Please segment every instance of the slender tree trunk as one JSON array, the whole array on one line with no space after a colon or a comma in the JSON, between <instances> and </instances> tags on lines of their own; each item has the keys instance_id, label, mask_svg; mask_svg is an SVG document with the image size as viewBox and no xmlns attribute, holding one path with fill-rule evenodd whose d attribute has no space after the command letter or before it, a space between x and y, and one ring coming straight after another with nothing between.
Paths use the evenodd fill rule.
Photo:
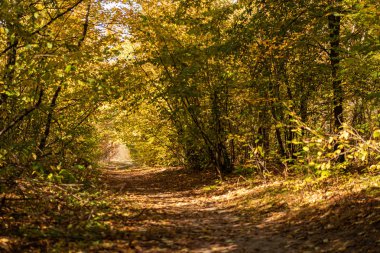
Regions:
<instances>
[{"instance_id":1,"label":"slender tree trunk","mask_svg":"<svg viewBox=\"0 0 380 253\"><path fill-rule=\"evenodd\" d=\"M281 134L281 130L276 125L275 128L275 132L278 145L279 149L279 152L282 157L284 157L286 154L285 149L282 138ZM278 123L278 118L273 104L271 107L271 109L272 115L276 123L277 121Z\"/></svg>"},{"instance_id":2,"label":"slender tree trunk","mask_svg":"<svg viewBox=\"0 0 380 253\"><path fill-rule=\"evenodd\" d=\"M234 139L231 139L229 143L230 144L229 147L230 145L231 163L234 164L235 164L236 158L235 142Z\"/></svg>"},{"instance_id":3,"label":"slender tree trunk","mask_svg":"<svg viewBox=\"0 0 380 253\"><path fill-rule=\"evenodd\" d=\"M217 92L215 89L212 96L212 111L214 124L215 144L215 155L214 159L215 161L215 165L220 174L227 174L233 172L233 166L225 144L226 140L224 131L221 119L219 104L219 97Z\"/></svg>"},{"instance_id":4,"label":"slender tree trunk","mask_svg":"<svg viewBox=\"0 0 380 253\"><path fill-rule=\"evenodd\" d=\"M259 128L258 129L258 133L259 140L257 143L258 146L262 146L264 152L266 153L269 149L270 144L269 143L269 134L268 127L267 127L269 119L268 114L265 110L265 108L261 108L259 114L259 121L261 124Z\"/></svg>"},{"instance_id":5,"label":"slender tree trunk","mask_svg":"<svg viewBox=\"0 0 380 253\"><path fill-rule=\"evenodd\" d=\"M289 113L288 118L288 122L289 126L287 130L286 132L285 130L286 135L285 139L287 150L286 154L287 158L289 158L296 159L296 157L294 155L296 148L296 147L292 142L295 136L293 131L294 127L291 122L292 118L292 117ZM283 71L285 78L286 87L288 99L291 101L294 101L293 98L292 90L291 90L290 86L286 72L286 68L284 66L284 71Z\"/></svg>"},{"instance_id":6,"label":"slender tree trunk","mask_svg":"<svg viewBox=\"0 0 380 253\"><path fill-rule=\"evenodd\" d=\"M328 25L330 33L330 61L332 82L333 96L333 108L334 128L334 132L338 132L342 129L343 121L344 123L343 114L343 109L344 93L342 85L342 81L340 77L338 72L340 63L340 37L341 17L335 12L328 16ZM338 160L340 162L345 162L345 156L341 153ZM337 150L340 144L336 143L333 150ZM341 0L337 0L334 2L338 5L341 4Z\"/></svg>"},{"instance_id":7,"label":"slender tree trunk","mask_svg":"<svg viewBox=\"0 0 380 253\"><path fill-rule=\"evenodd\" d=\"M39 155L43 155L43 151L45 148L47 144L48 136L49 138L52 123L54 111L55 108L57 103L57 100L62 89L62 85L60 84L56 89L50 103L48 114L45 126L44 134L41 138L40 143L38 147L39 151ZM89 1L87 7L85 18L85 23L84 21L83 27L82 36L79 38L77 50L79 50L86 37L88 30L89 21L89 17L91 9L91 5L92 1Z\"/></svg>"},{"instance_id":8,"label":"slender tree trunk","mask_svg":"<svg viewBox=\"0 0 380 253\"><path fill-rule=\"evenodd\" d=\"M5 90L12 88L12 83L14 78L16 61L17 59L17 48L19 41L16 35L12 40L12 35L8 35L8 38L7 47L10 47L10 49L7 53L5 69L3 78L5 86ZM6 101L8 97L5 93L1 93L0 100L0 105L6 102Z\"/></svg>"},{"instance_id":9,"label":"slender tree trunk","mask_svg":"<svg viewBox=\"0 0 380 253\"><path fill-rule=\"evenodd\" d=\"M43 151L46 146L48 137L49 137L51 126L52 121L53 117L54 109L56 106L56 102L58 98L60 92L62 88L61 84L60 86L58 86L55 92L51 101L47 118L47 121L46 121L44 134L41 139L40 141L39 148L39 152L42 154Z\"/></svg>"}]
</instances>

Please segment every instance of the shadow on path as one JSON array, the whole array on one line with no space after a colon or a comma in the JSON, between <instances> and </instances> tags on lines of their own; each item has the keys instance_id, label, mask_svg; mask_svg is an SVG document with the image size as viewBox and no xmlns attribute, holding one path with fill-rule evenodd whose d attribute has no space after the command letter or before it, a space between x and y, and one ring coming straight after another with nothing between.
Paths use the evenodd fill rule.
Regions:
<instances>
[{"instance_id":1,"label":"shadow on path","mask_svg":"<svg viewBox=\"0 0 380 253\"><path fill-rule=\"evenodd\" d=\"M302 208L298 211L292 211L279 200L269 207L263 207L259 205L250 213L244 212L237 206L247 199L253 199L260 200L267 191L273 192L280 191L280 186L269 187L262 191L241 188L218 191L206 191L207 187L215 185L216 176L211 173L194 173L178 168L160 168L140 169L136 168L128 170L105 170L104 177L111 191L126 197L130 203L137 203L141 209L136 216L119 220L119 225L114 229L123 229L131 235L132 248L138 252L377 252L380 237L379 230L379 203L378 199L364 196L345 196L340 199L336 207L330 211L331 207L310 206ZM371 215L373 219L366 221L362 216ZM355 207L357 212L349 211Z\"/></svg>"},{"instance_id":2,"label":"shadow on path","mask_svg":"<svg viewBox=\"0 0 380 253\"><path fill-rule=\"evenodd\" d=\"M215 174L210 172L204 172L198 173L177 168L134 168L127 170L107 170L105 176L112 190L121 191L138 194L147 194L170 193L192 191L214 183L217 178Z\"/></svg>"},{"instance_id":3,"label":"shadow on path","mask_svg":"<svg viewBox=\"0 0 380 253\"><path fill-rule=\"evenodd\" d=\"M105 174L108 184L113 191L127 195L129 200L140 204L144 209L134 220L125 220L136 242L135 250L143 252L283 252L284 242L272 234L268 234L256 227L250 220L231 206L224 206L225 200L221 201L211 195L204 192L202 188L211 184L215 184L216 175L209 173L195 173L176 168L158 168L154 169L136 169L120 171L107 170Z\"/></svg>"}]
</instances>

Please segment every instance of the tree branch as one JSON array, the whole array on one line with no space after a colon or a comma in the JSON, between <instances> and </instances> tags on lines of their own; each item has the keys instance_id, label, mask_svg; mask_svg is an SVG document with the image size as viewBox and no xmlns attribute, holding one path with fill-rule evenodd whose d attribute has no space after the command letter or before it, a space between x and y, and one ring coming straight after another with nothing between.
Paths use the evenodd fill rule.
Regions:
<instances>
[{"instance_id":1,"label":"tree branch","mask_svg":"<svg viewBox=\"0 0 380 253\"><path fill-rule=\"evenodd\" d=\"M0 137L13 128L14 126L20 122L27 116L39 107L42 102L42 99L44 91L42 88L39 94L39 98L36 104L31 107L27 109L20 115L15 119L7 126L4 129L0 131Z\"/></svg>"},{"instance_id":2,"label":"tree branch","mask_svg":"<svg viewBox=\"0 0 380 253\"><path fill-rule=\"evenodd\" d=\"M44 25L31 33L29 34L32 36L39 33L54 22L58 19L66 14L71 11L81 3L85 0L78 0L75 4L69 7L64 11L52 18ZM0 55L1 56L7 52L15 46L16 46L16 42L12 43L1 52Z\"/></svg>"}]
</instances>

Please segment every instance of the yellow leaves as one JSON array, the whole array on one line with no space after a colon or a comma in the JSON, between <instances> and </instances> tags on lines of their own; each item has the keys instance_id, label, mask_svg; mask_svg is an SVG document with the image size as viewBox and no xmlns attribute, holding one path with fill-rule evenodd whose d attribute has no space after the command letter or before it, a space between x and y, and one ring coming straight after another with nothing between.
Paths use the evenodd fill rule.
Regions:
<instances>
[{"instance_id":1,"label":"yellow leaves","mask_svg":"<svg viewBox=\"0 0 380 253\"><path fill-rule=\"evenodd\" d=\"M376 129L373 133L373 138L380 138L380 129Z\"/></svg>"},{"instance_id":2,"label":"yellow leaves","mask_svg":"<svg viewBox=\"0 0 380 253\"><path fill-rule=\"evenodd\" d=\"M379 173L380 171L380 164L375 164L377 165L372 165L368 168L368 172L373 173Z\"/></svg>"},{"instance_id":3,"label":"yellow leaves","mask_svg":"<svg viewBox=\"0 0 380 253\"><path fill-rule=\"evenodd\" d=\"M359 158L361 161L365 161L368 155L368 152L365 150L360 150L362 151L358 152Z\"/></svg>"},{"instance_id":4,"label":"yellow leaves","mask_svg":"<svg viewBox=\"0 0 380 253\"><path fill-rule=\"evenodd\" d=\"M329 161L326 163L324 163L320 165L320 169L323 171L324 170L329 170L331 167L331 162Z\"/></svg>"},{"instance_id":5,"label":"yellow leaves","mask_svg":"<svg viewBox=\"0 0 380 253\"><path fill-rule=\"evenodd\" d=\"M264 157L264 151L262 146L259 146L255 148L253 152L255 155L259 155L263 157Z\"/></svg>"},{"instance_id":6,"label":"yellow leaves","mask_svg":"<svg viewBox=\"0 0 380 253\"><path fill-rule=\"evenodd\" d=\"M342 131L340 135L340 138L343 139L348 140L348 139L350 135L348 131Z\"/></svg>"}]
</instances>

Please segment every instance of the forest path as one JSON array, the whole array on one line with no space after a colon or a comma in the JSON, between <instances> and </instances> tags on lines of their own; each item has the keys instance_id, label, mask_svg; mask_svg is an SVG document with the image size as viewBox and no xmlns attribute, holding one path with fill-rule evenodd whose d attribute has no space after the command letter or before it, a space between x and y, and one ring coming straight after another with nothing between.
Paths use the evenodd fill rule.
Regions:
<instances>
[{"instance_id":1,"label":"forest path","mask_svg":"<svg viewBox=\"0 0 380 253\"><path fill-rule=\"evenodd\" d=\"M333 177L324 179L288 178L273 175L268 179L239 170L221 183L213 173L201 172L196 173L180 168L140 168L120 164L103 168L99 183L87 186L79 184L54 184L34 180L17 182L25 195L15 193L6 195L7 199L3 197L0 209L0 252L117 252L121 253L150 252L313 252L358 252L375 253L380 252L380 175L357 174L349 177Z\"/></svg>"},{"instance_id":2,"label":"forest path","mask_svg":"<svg viewBox=\"0 0 380 253\"><path fill-rule=\"evenodd\" d=\"M133 205L139 205L137 214L125 220L124 227L133 237L132 247L138 252L286 252L286 237L264 228L269 224L264 225L253 221L252 216L240 212L234 205L238 203L231 197L239 195L235 192L221 191L216 193L211 190L216 179L215 175L202 173L192 173L182 169L174 168L157 168L143 169L135 168L127 170L106 170L105 175L106 181L111 190L123 197Z\"/></svg>"},{"instance_id":3,"label":"forest path","mask_svg":"<svg viewBox=\"0 0 380 253\"><path fill-rule=\"evenodd\" d=\"M117 238L125 238L120 243L111 240L110 249L103 252L271 252L379 252L380 242L380 189L378 180L368 181L367 177L359 177L352 181L345 181L339 178L307 184L303 179L290 181L280 179L268 181L264 180L249 180L237 175L228 178L226 182L221 184L214 173L197 173L179 168L135 168L121 170L105 169L103 176L106 186L113 197L108 200L114 213L109 219L112 231L122 232L122 236ZM124 247L126 238L128 242L128 250Z\"/></svg>"}]
</instances>

